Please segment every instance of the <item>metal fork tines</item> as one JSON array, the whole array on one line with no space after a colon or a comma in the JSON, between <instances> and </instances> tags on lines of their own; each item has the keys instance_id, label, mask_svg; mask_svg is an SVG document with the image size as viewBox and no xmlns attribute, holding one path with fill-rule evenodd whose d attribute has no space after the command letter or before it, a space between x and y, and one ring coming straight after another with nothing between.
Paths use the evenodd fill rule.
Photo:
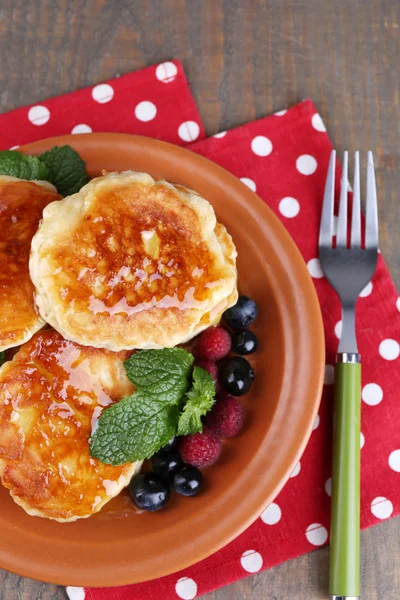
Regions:
<instances>
[{"instance_id":1,"label":"metal fork tines","mask_svg":"<svg viewBox=\"0 0 400 600\"><path fill-rule=\"evenodd\" d=\"M342 330L338 353L358 354L355 330L355 306L359 294L371 279L375 270L378 253L378 223L377 200L373 159L372 153L368 151L366 198L365 241L362 247L361 222L360 176L359 153L355 151L354 162L354 177L351 228L348 234L348 153L344 152L343 168L340 193L339 212L337 222L336 245L334 245L334 199L336 152L332 150L325 189L319 239L319 255L322 269L326 277L341 299L343 316L342 323Z\"/></svg>"}]
</instances>

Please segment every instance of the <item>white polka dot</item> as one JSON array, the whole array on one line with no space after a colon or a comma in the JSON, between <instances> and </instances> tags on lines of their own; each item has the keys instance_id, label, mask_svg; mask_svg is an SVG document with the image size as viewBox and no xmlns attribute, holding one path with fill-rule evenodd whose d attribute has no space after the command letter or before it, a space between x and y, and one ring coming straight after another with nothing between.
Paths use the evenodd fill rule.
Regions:
<instances>
[{"instance_id":1,"label":"white polka dot","mask_svg":"<svg viewBox=\"0 0 400 600\"><path fill-rule=\"evenodd\" d=\"M298 215L300 209L300 205L298 201L294 198L290 197L285 197L280 201L279 206L279 210L282 215L287 218L292 218Z\"/></svg>"},{"instance_id":2,"label":"white polka dot","mask_svg":"<svg viewBox=\"0 0 400 600\"><path fill-rule=\"evenodd\" d=\"M13 146L9 149L10 151L18 149L20 146L18 145L14 145L16 146Z\"/></svg>"},{"instance_id":3,"label":"white polka dot","mask_svg":"<svg viewBox=\"0 0 400 600\"><path fill-rule=\"evenodd\" d=\"M223 132L220 132L214 135L213 137L219 139L225 137L227 132L225 131L221 131Z\"/></svg>"},{"instance_id":4,"label":"white polka dot","mask_svg":"<svg viewBox=\"0 0 400 600\"><path fill-rule=\"evenodd\" d=\"M85 592L84 588L80 587L66 586L66 591L67 595L70 600L85 600Z\"/></svg>"},{"instance_id":5,"label":"white polka dot","mask_svg":"<svg viewBox=\"0 0 400 600\"><path fill-rule=\"evenodd\" d=\"M371 293L373 288L373 284L370 282L369 282L360 293L360 295L359 296L363 298L369 296Z\"/></svg>"},{"instance_id":6,"label":"white polka dot","mask_svg":"<svg viewBox=\"0 0 400 600\"><path fill-rule=\"evenodd\" d=\"M287 113L287 112L286 108L285 110L277 111L279 112L273 113L277 116L282 116Z\"/></svg>"},{"instance_id":7,"label":"white polka dot","mask_svg":"<svg viewBox=\"0 0 400 600\"><path fill-rule=\"evenodd\" d=\"M244 177L240 178L240 182L241 181L254 192L256 191L256 186L255 182L251 179L246 177Z\"/></svg>"},{"instance_id":8,"label":"white polka dot","mask_svg":"<svg viewBox=\"0 0 400 600\"><path fill-rule=\"evenodd\" d=\"M380 344L379 348L379 352L382 357L387 360L393 360L397 359L400 353L400 347L398 342L392 339L384 339Z\"/></svg>"},{"instance_id":9,"label":"white polka dot","mask_svg":"<svg viewBox=\"0 0 400 600\"><path fill-rule=\"evenodd\" d=\"M182 123L179 127L178 132L179 137L184 141L189 142L196 140L199 135L200 131L199 125L193 121L187 121Z\"/></svg>"},{"instance_id":10,"label":"white polka dot","mask_svg":"<svg viewBox=\"0 0 400 600\"><path fill-rule=\"evenodd\" d=\"M342 320L341 320L337 322L334 328L334 332L336 337L339 339L340 339L342 332Z\"/></svg>"},{"instance_id":11,"label":"white polka dot","mask_svg":"<svg viewBox=\"0 0 400 600\"><path fill-rule=\"evenodd\" d=\"M396 306L398 311L400 312L400 297L399 297L396 302ZM11 149L13 149L12 147Z\"/></svg>"},{"instance_id":12,"label":"white polka dot","mask_svg":"<svg viewBox=\"0 0 400 600\"><path fill-rule=\"evenodd\" d=\"M31 123L37 126L40 126L45 124L49 121L50 117L50 112L47 107L39 105L30 108L28 114L28 118Z\"/></svg>"},{"instance_id":13,"label":"white polka dot","mask_svg":"<svg viewBox=\"0 0 400 600\"><path fill-rule=\"evenodd\" d=\"M307 528L306 533L307 540L312 544L316 546L321 546L327 541L328 537L328 532L326 528L322 525L317 523L313 523Z\"/></svg>"},{"instance_id":14,"label":"white polka dot","mask_svg":"<svg viewBox=\"0 0 400 600\"><path fill-rule=\"evenodd\" d=\"M279 505L275 503L271 503L268 507L261 515L261 519L265 524L269 525L273 525L279 522L282 514Z\"/></svg>"},{"instance_id":15,"label":"white polka dot","mask_svg":"<svg viewBox=\"0 0 400 600\"><path fill-rule=\"evenodd\" d=\"M250 573L254 573L259 571L262 568L263 562L262 556L257 552L253 550L248 550L242 554L240 561L242 566L244 570Z\"/></svg>"},{"instance_id":16,"label":"white polka dot","mask_svg":"<svg viewBox=\"0 0 400 600\"><path fill-rule=\"evenodd\" d=\"M365 403L371 406L375 406L381 402L383 398L383 390L378 384L374 383L369 383L364 386L362 390L362 398Z\"/></svg>"},{"instance_id":17,"label":"white polka dot","mask_svg":"<svg viewBox=\"0 0 400 600\"><path fill-rule=\"evenodd\" d=\"M317 113L315 113L312 118L312 125L317 131L324 132L326 131L326 128L322 120L321 116Z\"/></svg>"},{"instance_id":18,"label":"white polka dot","mask_svg":"<svg viewBox=\"0 0 400 600\"><path fill-rule=\"evenodd\" d=\"M324 380L324 384L327 385L331 385L334 383L335 375L335 370L334 366L327 364L325 366Z\"/></svg>"},{"instance_id":19,"label":"white polka dot","mask_svg":"<svg viewBox=\"0 0 400 600\"><path fill-rule=\"evenodd\" d=\"M301 464L302 463L298 462L295 467L292 473L291 472L290 478L296 477L300 472L301 470Z\"/></svg>"},{"instance_id":20,"label":"white polka dot","mask_svg":"<svg viewBox=\"0 0 400 600\"><path fill-rule=\"evenodd\" d=\"M392 451L388 459L389 465L393 470L400 473L400 449L395 449L397 450Z\"/></svg>"},{"instance_id":21,"label":"white polka dot","mask_svg":"<svg viewBox=\"0 0 400 600\"><path fill-rule=\"evenodd\" d=\"M393 506L392 502L384 497L376 497L371 503L371 511L374 516L380 519L386 519L390 517L393 511Z\"/></svg>"},{"instance_id":22,"label":"white polka dot","mask_svg":"<svg viewBox=\"0 0 400 600\"><path fill-rule=\"evenodd\" d=\"M258 156L263 157L268 156L272 151L273 147L271 141L267 137L263 136L256 136L251 143L251 148L254 154Z\"/></svg>"},{"instance_id":23,"label":"white polka dot","mask_svg":"<svg viewBox=\"0 0 400 600\"><path fill-rule=\"evenodd\" d=\"M111 85L107 84L101 84L96 86L92 90L92 96L95 101L101 104L107 103L113 99L114 94L114 90Z\"/></svg>"},{"instance_id":24,"label":"white polka dot","mask_svg":"<svg viewBox=\"0 0 400 600\"><path fill-rule=\"evenodd\" d=\"M77 124L79 125L74 126L71 132L73 134L89 133L92 132L92 128L89 125L85 124Z\"/></svg>"},{"instance_id":25,"label":"white polka dot","mask_svg":"<svg viewBox=\"0 0 400 600\"><path fill-rule=\"evenodd\" d=\"M143 122L147 122L153 120L156 115L157 111L156 107L153 102L147 101L141 101L135 108L135 115L137 119Z\"/></svg>"},{"instance_id":26,"label":"white polka dot","mask_svg":"<svg viewBox=\"0 0 400 600\"><path fill-rule=\"evenodd\" d=\"M361 431L360 433L360 448L364 448L363 447L365 443L365 437L363 433Z\"/></svg>"},{"instance_id":27,"label":"white polka dot","mask_svg":"<svg viewBox=\"0 0 400 600\"><path fill-rule=\"evenodd\" d=\"M313 430L316 430L318 427L320 423L320 418L318 414L317 415L313 425Z\"/></svg>"},{"instance_id":28,"label":"white polka dot","mask_svg":"<svg viewBox=\"0 0 400 600\"><path fill-rule=\"evenodd\" d=\"M175 590L177 595L183 600L192 600L196 597L197 591L197 586L196 582L192 579L187 577L183 577L178 580L175 586Z\"/></svg>"},{"instance_id":29,"label":"white polka dot","mask_svg":"<svg viewBox=\"0 0 400 600\"><path fill-rule=\"evenodd\" d=\"M316 159L312 156L307 154L305 154L298 157L296 161L296 165L297 169L301 174L306 175L311 175L316 171L317 167L317 163Z\"/></svg>"},{"instance_id":30,"label":"white polka dot","mask_svg":"<svg viewBox=\"0 0 400 600\"><path fill-rule=\"evenodd\" d=\"M310 274L313 278L320 278L324 277L324 274L321 267L320 260L317 258L313 258L308 261L307 266L308 269Z\"/></svg>"},{"instance_id":31,"label":"white polka dot","mask_svg":"<svg viewBox=\"0 0 400 600\"><path fill-rule=\"evenodd\" d=\"M324 486L325 491L327 494L327 495L331 497L332 491L332 479L331 477L327 479Z\"/></svg>"},{"instance_id":32,"label":"white polka dot","mask_svg":"<svg viewBox=\"0 0 400 600\"><path fill-rule=\"evenodd\" d=\"M171 62L165 62L158 65L156 69L156 76L158 80L165 83L169 83L173 81L176 77L178 70L175 64Z\"/></svg>"}]
</instances>

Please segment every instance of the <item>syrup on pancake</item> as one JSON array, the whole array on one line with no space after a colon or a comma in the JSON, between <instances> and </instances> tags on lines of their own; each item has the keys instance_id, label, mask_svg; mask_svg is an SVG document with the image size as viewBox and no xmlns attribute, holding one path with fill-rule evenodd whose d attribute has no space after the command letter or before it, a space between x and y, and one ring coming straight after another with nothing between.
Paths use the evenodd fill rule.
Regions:
<instances>
[{"instance_id":1,"label":"syrup on pancake","mask_svg":"<svg viewBox=\"0 0 400 600\"><path fill-rule=\"evenodd\" d=\"M132 392L132 385L127 378L123 361L129 354L79 346L62 338L56 331L49 329L38 333L28 342L23 345L12 361L5 363L0 370L0 473L3 485L9 489L14 500L30 514L62 521L71 521L89 516L97 512L128 483L133 474L139 469L141 463L129 463L116 467L104 464L89 455L89 438L99 416L104 408Z\"/></svg>"},{"instance_id":2,"label":"syrup on pancake","mask_svg":"<svg viewBox=\"0 0 400 600\"><path fill-rule=\"evenodd\" d=\"M44 322L39 315L34 302L34 287L29 276L29 256L32 237L36 231L44 209L47 205L60 197L55 190L40 184L4 176L0 176L0 228L1 232L0 251L0 350L16 346L26 341L43 326Z\"/></svg>"},{"instance_id":3,"label":"syrup on pancake","mask_svg":"<svg viewBox=\"0 0 400 600\"><path fill-rule=\"evenodd\" d=\"M218 306L218 314L236 300L236 250L226 229L216 222L214 211L208 202L190 190L178 189L167 183L140 179L143 174L115 174L93 181L78 194L64 200L56 207L51 206L44 214L44 220L32 244L31 275L37 290L37 302L42 316L66 337L80 343L113 349L170 347L186 341L199 332L196 328L203 316ZM210 324L210 319L203 319L204 324ZM70 217L68 227L62 225Z\"/></svg>"}]
</instances>

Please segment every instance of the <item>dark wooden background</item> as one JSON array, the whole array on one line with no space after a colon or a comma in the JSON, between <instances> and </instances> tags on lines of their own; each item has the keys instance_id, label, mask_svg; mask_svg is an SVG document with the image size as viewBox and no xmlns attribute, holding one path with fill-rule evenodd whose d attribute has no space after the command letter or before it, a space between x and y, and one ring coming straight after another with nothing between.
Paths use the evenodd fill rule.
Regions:
<instances>
[{"instance_id":1,"label":"dark wooden background","mask_svg":"<svg viewBox=\"0 0 400 600\"><path fill-rule=\"evenodd\" d=\"M0 0L0 112L102 81L113 76L176 57L183 63L208 133L213 134L288 106L307 97L313 98L338 150L373 149L376 159L382 251L398 286L400 282L399 240L400 206L399 202L400 170L399 122L400 0L57 0ZM314 600L326 598L328 550L322 549L208 595L207 600ZM397 600L400 595L400 519L394 519L362 533L362 565L363 599L368 600ZM67 598L63 588L31 581L0 571L0 600L58 600Z\"/></svg>"}]
</instances>

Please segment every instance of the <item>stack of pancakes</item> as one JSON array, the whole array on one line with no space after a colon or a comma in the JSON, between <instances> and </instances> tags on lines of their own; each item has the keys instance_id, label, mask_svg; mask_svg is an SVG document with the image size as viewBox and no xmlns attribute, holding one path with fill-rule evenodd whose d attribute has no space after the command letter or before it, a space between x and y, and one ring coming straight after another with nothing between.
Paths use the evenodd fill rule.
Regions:
<instances>
[{"instance_id":1,"label":"stack of pancakes","mask_svg":"<svg viewBox=\"0 0 400 600\"><path fill-rule=\"evenodd\" d=\"M172 347L187 341L209 326L217 323L225 310L237 301L236 249L224 226L217 222L213 208L205 199L185 187L154 180L149 174L129 172L107 174L93 180L74 195L60 200L56 190L44 182L27 182L0 175L0 222L2 226L0 295L2 309L0 319L0 351L22 344L15 357L0 368L0 475L15 501L31 514L63 521L70 521L96 513L127 484L141 464L135 463L114 467L103 464L89 455L89 440L93 426L103 409L132 391L123 366L127 350Z\"/></svg>"}]
</instances>

